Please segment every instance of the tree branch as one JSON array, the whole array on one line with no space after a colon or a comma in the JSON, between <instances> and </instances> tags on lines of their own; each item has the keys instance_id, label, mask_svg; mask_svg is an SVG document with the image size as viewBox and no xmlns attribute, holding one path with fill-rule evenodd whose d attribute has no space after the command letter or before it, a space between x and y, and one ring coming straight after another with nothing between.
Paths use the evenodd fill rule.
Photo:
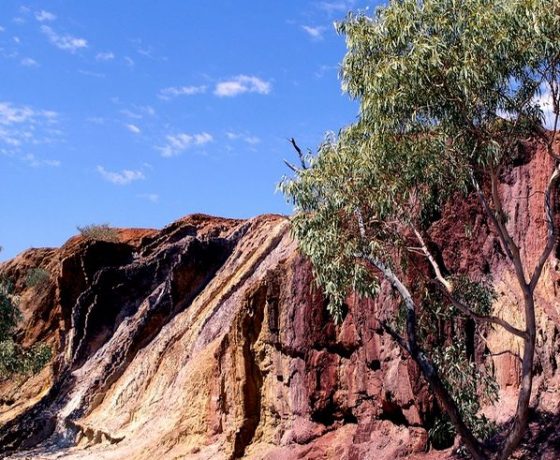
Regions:
<instances>
[{"instance_id":1,"label":"tree branch","mask_svg":"<svg viewBox=\"0 0 560 460\"><path fill-rule=\"evenodd\" d=\"M424 254L428 259L434 271L437 279L450 293L453 289L452 283L447 280L442 274L439 265L429 250L423 238L420 233L415 227L411 225L413 231L421 246L420 248Z\"/></svg>"},{"instance_id":2,"label":"tree branch","mask_svg":"<svg viewBox=\"0 0 560 460\"><path fill-rule=\"evenodd\" d=\"M555 246L558 233L554 220L554 212L556 208L557 196L557 187L560 176L560 164L557 164L549 180L547 188L545 192L545 212L548 230L547 243L537 263L530 281L529 286L531 292L533 292L539 280L546 262Z\"/></svg>"},{"instance_id":3,"label":"tree branch","mask_svg":"<svg viewBox=\"0 0 560 460\"><path fill-rule=\"evenodd\" d=\"M513 256L506 241L505 236L501 233L501 228L497 220L496 216L490 207L480 187L473 174L471 172L471 180L475 188L476 193L479 200L485 212L488 217L492 222L498 234L499 239L503 249L506 254L511 261L513 261Z\"/></svg>"},{"instance_id":4,"label":"tree branch","mask_svg":"<svg viewBox=\"0 0 560 460\"><path fill-rule=\"evenodd\" d=\"M512 260L518 281L522 290L526 290L528 286L524 268L522 263L518 246L516 245L508 231L502 219L505 214L501 202L497 181L497 177L495 172L492 168L490 172L491 182L492 199L496 210L496 222L499 226L502 234L509 248L512 255Z\"/></svg>"},{"instance_id":5,"label":"tree branch","mask_svg":"<svg viewBox=\"0 0 560 460\"><path fill-rule=\"evenodd\" d=\"M301 149L297 144L294 138L291 138L289 141L296 151L298 155L302 169L308 169L308 165L306 164L305 157Z\"/></svg>"},{"instance_id":6,"label":"tree branch","mask_svg":"<svg viewBox=\"0 0 560 460\"><path fill-rule=\"evenodd\" d=\"M520 257L519 250L517 246L509 234L505 226L501 220L503 213L501 202L497 188L497 180L493 171L491 174L491 183L493 200L496 207L497 214L491 209L478 183L472 174L471 178L478 197L482 205L485 212L495 227L502 246L508 257L513 263L517 279L522 290L525 292L529 289L525 275L522 262Z\"/></svg>"},{"instance_id":7,"label":"tree branch","mask_svg":"<svg viewBox=\"0 0 560 460\"><path fill-rule=\"evenodd\" d=\"M398 293L405 304L407 311L406 322L407 336L406 340L386 324L382 326L411 357L418 365L424 377L448 415L455 428L475 460L481 460L487 457L480 443L474 436L471 431L466 425L455 402L440 377L434 364L427 357L424 351L418 346L416 334L416 320L415 305L411 294L395 273L383 262L372 256L358 253L354 257L367 261L380 271L384 277Z\"/></svg>"},{"instance_id":8,"label":"tree branch","mask_svg":"<svg viewBox=\"0 0 560 460\"><path fill-rule=\"evenodd\" d=\"M515 327L505 320L501 318L494 316L481 315L475 312L466 305L453 296L451 292L444 286L438 284L440 290L449 301L460 311L467 316L478 322L484 322L498 325L502 327L512 334L517 336L525 340L527 339L527 333Z\"/></svg>"}]
</instances>

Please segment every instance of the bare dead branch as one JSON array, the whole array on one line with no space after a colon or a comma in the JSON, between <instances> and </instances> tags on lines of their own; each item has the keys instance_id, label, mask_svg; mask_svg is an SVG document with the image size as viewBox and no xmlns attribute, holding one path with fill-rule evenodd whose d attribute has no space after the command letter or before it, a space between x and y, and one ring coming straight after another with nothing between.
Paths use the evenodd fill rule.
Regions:
<instances>
[{"instance_id":1,"label":"bare dead branch","mask_svg":"<svg viewBox=\"0 0 560 460\"><path fill-rule=\"evenodd\" d=\"M293 171L293 172L298 173L299 170L292 164L286 160L285 159L283 160L287 167Z\"/></svg>"},{"instance_id":2,"label":"bare dead branch","mask_svg":"<svg viewBox=\"0 0 560 460\"><path fill-rule=\"evenodd\" d=\"M308 169L308 165L306 164L305 157L301 149L297 144L294 138L291 138L289 141L293 147L296 151L301 165L301 169Z\"/></svg>"}]
</instances>

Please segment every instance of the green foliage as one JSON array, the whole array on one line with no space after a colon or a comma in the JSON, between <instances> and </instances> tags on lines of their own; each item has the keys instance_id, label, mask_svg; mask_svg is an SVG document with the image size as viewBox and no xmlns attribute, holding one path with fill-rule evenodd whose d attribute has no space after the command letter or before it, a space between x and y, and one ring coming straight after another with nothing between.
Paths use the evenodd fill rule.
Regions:
<instances>
[{"instance_id":1,"label":"green foliage","mask_svg":"<svg viewBox=\"0 0 560 460\"><path fill-rule=\"evenodd\" d=\"M303 250L312 259L319 282L333 301L333 313L337 314L343 296L352 285L365 293L375 293L374 282L354 256L356 251L362 251L393 267L402 265L403 227L412 223L421 229L449 198L468 192L472 177L483 176L501 164L511 162L518 153L517 142L542 126L543 113L537 97L554 85L560 68L560 6L544 0L402 0L378 9L373 19L362 14L351 14L337 27L346 37L348 49L342 68L344 87L350 96L360 101L360 113L357 122L326 138L314 157L308 157L309 168L299 170L294 178L284 178L279 187L296 206L293 229ZM360 237L356 221L357 210L363 215L366 239Z\"/></svg>"},{"instance_id":2,"label":"green foliage","mask_svg":"<svg viewBox=\"0 0 560 460\"><path fill-rule=\"evenodd\" d=\"M25 349L16 343L13 336L17 325L21 318L21 314L16 304L18 298L12 294L12 284L3 279L0 279L0 380L10 377L15 374L30 375L39 371L47 364L51 357L52 353L50 347L44 344L37 344L29 349Z\"/></svg>"},{"instance_id":3,"label":"green foliage","mask_svg":"<svg viewBox=\"0 0 560 460\"><path fill-rule=\"evenodd\" d=\"M113 228L108 224L91 224L83 227L77 227L81 235L89 240L111 242L119 242L119 234L117 230Z\"/></svg>"},{"instance_id":4,"label":"green foliage","mask_svg":"<svg viewBox=\"0 0 560 460\"><path fill-rule=\"evenodd\" d=\"M25 281L27 288L44 288L49 284L50 280L50 275L48 271L42 268L33 268L28 271L27 276Z\"/></svg>"},{"instance_id":5,"label":"green foliage","mask_svg":"<svg viewBox=\"0 0 560 460\"><path fill-rule=\"evenodd\" d=\"M496 426L483 415L479 415L482 402L495 403L498 398L498 387L490 368L484 367L479 369L474 361L467 356L465 342L463 337L457 336L452 344L441 348L436 347L432 351L432 357L440 373L444 378L444 383L457 405L466 424L479 439L485 440L495 433ZM451 444L455 436L455 430L448 417L444 415L437 420L429 431L429 435L435 445Z\"/></svg>"},{"instance_id":6,"label":"green foliage","mask_svg":"<svg viewBox=\"0 0 560 460\"><path fill-rule=\"evenodd\" d=\"M379 287L379 272L371 265L389 267L400 280L408 280L415 267L412 247L417 246L412 229L423 232L440 213L443 205L457 206L474 185L517 161L519 141L542 131L544 115L539 102L545 94L557 95L560 72L560 3L544 0L398 0L378 9L373 17L352 13L336 27L345 35L348 49L341 70L344 90L361 104L358 121L325 138L315 155L304 158L307 165L280 183L280 188L295 206L292 230L301 248L313 264L316 279L331 301L329 307L336 320L340 318L342 302L352 289L364 296L374 296ZM434 362L469 427L483 439L491 430L487 420L478 416L481 396L494 397L495 387L489 371L477 368L467 352L465 339L460 332L465 317L435 293L423 288L429 284L418 280L415 270L413 296L418 300L418 340ZM493 296L483 284L473 282L464 277L450 277L454 295L480 315L491 311ZM433 426L432 439L444 439L452 430L444 418ZM392 322L404 335L402 306ZM449 344L449 331L456 340Z\"/></svg>"},{"instance_id":7,"label":"green foliage","mask_svg":"<svg viewBox=\"0 0 560 460\"><path fill-rule=\"evenodd\" d=\"M418 324L418 335L422 348L429 353L447 389L456 403L466 424L478 438L484 440L494 434L495 426L484 416L479 414L482 403L493 403L497 401L498 387L491 367L484 365L477 365L472 356L468 356L467 341L475 338L467 336L466 319L438 292L425 291L421 303L423 307ZM489 314L495 297L490 281L476 282L464 276L452 277L455 297L471 307L477 314ZM436 419L429 431L431 442L437 447L447 447L451 445L455 436L455 429L444 413L440 418ZM400 318L400 323L395 326L403 329L404 320ZM471 333L477 332L474 328Z\"/></svg>"},{"instance_id":8,"label":"green foliage","mask_svg":"<svg viewBox=\"0 0 560 460\"><path fill-rule=\"evenodd\" d=\"M476 313L482 315L487 315L491 313L493 303L496 298L496 292L491 288L490 280L486 280L482 282L476 282L471 280L466 276L461 275L450 278L454 286L454 294L456 298L466 305L469 305L470 309Z\"/></svg>"},{"instance_id":9,"label":"green foliage","mask_svg":"<svg viewBox=\"0 0 560 460\"><path fill-rule=\"evenodd\" d=\"M12 292L12 284L4 279L0 278L0 342L7 340L11 337L19 320L21 319L21 314L15 303L17 299Z\"/></svg>"},{"instance_id":10,"label":"green foliage","mask_svg":"<svg viewBox=\"0 0 560 460\"><path fill-rule=\"evenodd\" d=\"M29 376L38 372L48 363L52 356L52 350L47 344L39 344L26 350L11 339L0 341L0 380L10 377L15 374L17 374Z\"/></svg>"}]
</instances>

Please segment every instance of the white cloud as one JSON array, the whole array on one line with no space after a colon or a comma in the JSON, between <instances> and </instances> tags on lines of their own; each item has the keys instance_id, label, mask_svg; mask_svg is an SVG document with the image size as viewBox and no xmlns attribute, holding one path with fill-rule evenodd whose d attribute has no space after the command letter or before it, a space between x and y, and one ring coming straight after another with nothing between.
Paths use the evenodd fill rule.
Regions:
<instances>
[{"instance_id":1,"label":"white cloud","mask_svg":"<svg viewBox=\"0 0 560 460\"><path fill-rule=\"evenodd\" d=\"M2 26L0 26L0 32L4 32L5 30L6 29Z\"/></svg>"},{"instance_id":2,"label":"white cloud","mask_svg":"<svg viewBox=\"0 0 560 460\"><path fill-rule=\"evenodd\" d=\"M317 40L321 40L323 39L323 35L326 29L325 27L319 26L314 27L310 26L303 25L302 28L312 39Z\"/></svg>"},{"instance_id":3,"label":"white cloud","mask_svg":"<svg viewBox=\"0 0 560 460\"><path fill-rule=\"evenodd\" d=\"M191 147L196 146L201 146L213 141L213 136L206 132L204 132L197 134L192 134L182 133L166 136L166 145L157 148L163 157L171 157L179 154Z\"/></svg>"},{"instance_id":4,"label":"white cloud","mask_svg":"<svg viewBox=\"0 0 560 460\"><path fill-rule=\"evenodd\" d=\"M18 105L8 102L0 102L0 150L3 154L15 156L23 154L28 148L43 144L47 144L55 142L63 135L56 127L57 119L58 116L56 112L37 109L30 106L22 105ZM28 156L26 161L29 163L32 158Z\"/></svg>"},{"instance_id":5,"label":"white cloud","mask_svg":"<svg viewBox=\"0 0 560 460\"><path fill-rule=\"evenodd\" d=\"M7 125L5 126L24 123L37 124L40 120L47 121L55 121L57 117L57 113L52 111L34 109L29 106L17 106L9 102L0 102L0 125Z\"/></svg>"},{"instance_id":6,"label":"white cloud","mask_svg":"<svg viewBox=\"0 0 560 460\"><path fill-rule=\"evenodd\" d=\"M102 166L98 165L96 169L103 179L114 184L119 185L127 185L135 181L145 179L143 172L138 170L123 170L120 172L116 172L107 170Z\"/></svg>"},{"instance_id":7,"label":"white cloud","mask_svg":"<svg viewBox=\"0 0 560 460\"><path fill-rule=\"evenodd\" d=\"M30 166L33 167L49 166L52 167L58 167L62 164L59 160L43 160L38 158L33 154L27 154L22 157L22 160Z\"/></svg>"},{"instance_id":8,"label":"white cloud","mask_svg":"<svg viewBox=\"0 0 560 460\"><path fill-rule=\"evenodd\" d=\"M200 86L192 86L170 87L160 90L158 97L164 100L168 100L174 97L183 96L187 96L205 93L208 88L204 85Z\"/></svg>"},{"instance_id":9,"label":"white cloud","mask_svg":"<svg viewBox=\"0 0 560 460\"><path fill-rule=\"evenodd\" d=\"M334 65L330 66L331 65L321 65L318 69L314 74L316 78L323 78L327 72L334 70L336 70L338 67Z\"/></svg>"},{"instance_id":10,"label":"white cloud","mask_svg":"<svg viewBox=\"0 0 560 460\"><path fill-rule=\"evenodd\" d=\"M52 44L62 50L68 51L73 53L80 49L85 48L88 46L87 40L83 38L74 37L70 35L60 35L56 32L50 27L45 25L41 25L41 30L47 37Z\"/></svg>"},{"instance_id":11,"label":"white cloud","mask_svg":"<svg viewBox=\"0 0 560 460\"><path fill-rule=\"evenodd\" d=\"M133 124L125 124L126 128L131 132L135 134L139 134L141 133L141 129L137 126Z\"/></svg>"},{"instance_id":12,"label":"white cloud","mask_svg":"<svg viewBox=\"0 0 560 460\"><path fill-rule=\"evenodd\" d=\"M104 117L94 116L93 117L89 117L85 120L89 123L90 123L98 125L102 125L104 124L106 120Z\"/></svg>"},{"instance_id":13,"label":"white cloud","mask_svg":"<svg viewBox=\"0 0 560 460\"><path fill-rule=\"evenodd\" d=\"M27 58L29 57L21 59L20 64L26 67L37 67L39 66L38 62L31 58Z\"/></svg>"},{"instance_id":14,"label":"white cloud","mask_svg":"<svg viewBox=\"0 0 560 460\"><path fill-rule=\"evenodd\" d=\"M98 61L109 61L114 59L115 57L114 53L110 52L100 52L96 54L95 59Z\"/></svg>"},{"instance_id":15,"label":"white cloud","mask_svg":"<svg viewBox=\"0 0 560 460\"><path fill-rule=\"evenodd\" d=\"M341 13L345 13L351 10L355 4L355 0L341 0L339 1L323 1L318 4L319 8L325 11L329 14Z\"/></svg>"},{"instance_id":16,"label":"white cloud","mask_svg":"<svg viewBox=\"0 0 560 460\"><path fill-rule=\"evenodd\" d=\"M147 57L151 59L155 59L154 54L154 49L151 47L147 47L149 48L139 48L137 49L137 53L143 56Z\"/></svg>"},{"instance_id":17,"label":"white cloud","mask_svg":"<svg viewBox=\"0 0 560 460\"><path fill-rule=\"evenodd\" d=\"M551 89L543 86L540 95L536 96L532 101L534 105L538 105L543 112L544 122L544 126L548 129L553 129L555 120L554 107Z\"/></svg>"},{"instance_id":18,"label":"white cloud","mask_svg":"<svg viewBox=\"0 0 560 460\"><path fill-rule=\"evenodd\" d=\"M145 199L152 203L158 203L159 201L159 195L154 193L148 193L144 194L141 194L137 196L144 199Z\"/></svg>"},{"instance_id":19,"label":"white cloud","mask_svg":"<svg viewBox=\"0 0 560 460\"><path fill-rule=\"evenodd\" d=\"M543 84L540 88L539 93L532 98L531 102L531 106L534 107L538 106L542 112L543 116L543 123L545 128L549 129L553 129L556 116L554 112L554 107L551 90L547 85ZM499 109L496 114L500 117L507 120L513 120L517 114Z\"/></svg>"},{"instance_id":20,"label":"white cloud","mask_svg":"<svg viewBox=\"0 0 560 460\"><path fill-rule=\"evenodd\" d=\"M50 12L43 10L42 10L35 13L35 18L40 22L48 22L56 20L57 16L54 14Z\"/></svg>"},{"instance_id":21,"label":"white cloud","mask_svg":"<svg viewBox=\"0 0 560 460\"><path fill-rule=\"evenodd\" d=\"M220 97L233 97L241 94L248 93L269 94L271 90L271 83L263 80L255 76L240 75L228 80L217 83L214 94Z\"/></svg>"},{"instance_id":22,"label":"white cloud","mask_svg":"<svg viewBox=\"0 0 560 460\"><path fill-rule=\"evenodd\" d=\"M125 109L120 110L120 113L129 118L137 120L144 118L144 116L155 116L155 110L152 106L146 105L148 106L142 106L132 105L133 110Z\"/></svg>"},{"instance_id":23,"label":"white cloud","mask_svg":"<svg viewBox=\"0 0 560 460\"><path fill-rule=\"evenodd\" d=\"M78 72L79 73L86 76L98 78L106 78L106 75L103 73L95 72L87 70L79 69Z\"/></svg>"},{"instance_id":24,"label":"white cloud","mask_svg":"<svg viewBox=\"0 0 560 460\"><path fill-rule=\"evenodd\" d=\"M241 137L241 134L233 132L226 132L226 134L227 138L231 140L235 140Z\"/></svg>"},{"instance_id":25,"label":"white cloud","mask_svg":"<svg viewBox=\"0 0 560 460\"><path fill-rule=\"evenodd\" d=\"M262 141L256 136L247 136L249 137L245 137L244 140L245 142L251 145L255 145L260 143Z\"/></svg>"},{"instance_id":26,"label":"white cloud","mask_svg":"<svg viewBox=\"0 0 560 460\"><path fill-rule=\"evenodd\" d=\"M135 64L134 60L128 56L126 56L123 58L128 67L133 67Z\"/></svg>"},{"instance_id":27,"label":"white cloud","mask_svg":"<svg viewBox=\"0 0 560 460\"><path fill-rule=\"evenodd\" d=\"M239 133L231 131L227 131L229 132L226 132L226 137L230 140L234 141L239 140L243 141L250 145L255 145L261 142L260 138L256 136L244 133Z\"/></svg>"}]
</instances>

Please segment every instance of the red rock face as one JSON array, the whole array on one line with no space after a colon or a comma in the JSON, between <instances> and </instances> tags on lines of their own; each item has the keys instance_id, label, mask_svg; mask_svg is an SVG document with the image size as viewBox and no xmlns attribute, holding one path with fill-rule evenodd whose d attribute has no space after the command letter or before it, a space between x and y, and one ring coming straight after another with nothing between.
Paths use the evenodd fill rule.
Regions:
<instances>
[{"instance_id":1,"label":"red rock face","mask_svg":"<svg viewBox=\"0 0 560 460\"><path fill-rule=\"evenodd\" d=\"M16 458L152 459L157 458L351 459L448 458L449 452L422 453L428 448L426 427L433 415L434 403L416 367L380 329L375 317L396 307L387 285L375 300L348 299L348 310L342 325L335 325L327 313L325 300L314 283L310 264L299 254L289 232L289 222L281 216L263 216L245 221L194 215L181 220L159 231L121 231L119 243L93 242L75 238L59 249L31 250L0 266L1 273L15 280L25 318L20 335L26 346L40 340L51 344L56 351L52 365L22 385L5 381L0 388L0 448ZM477 277L492 271L497 292L496 313L516 322L519 316L518 299L511 270L474 200L467 199L458 207L449 208L429 231L448 270ZM505 208L518 224L510 230L525 249L523 255L533 267L545 233L542 219L542 190L551 166L544 153L527 151L523 161L500 179ZM556 391L558 275L553 259L545 271L538 297L540 333L534 406L553 414L558 414ZM518 367L514 353L518 344L502 330L489 331L485 345L492 353L503 396L493 415L506 420L513 407ZM25 288L24 279L29 269L39 267L48 270L52 277L44 290Z\"/></svg>"}]
</instances>

